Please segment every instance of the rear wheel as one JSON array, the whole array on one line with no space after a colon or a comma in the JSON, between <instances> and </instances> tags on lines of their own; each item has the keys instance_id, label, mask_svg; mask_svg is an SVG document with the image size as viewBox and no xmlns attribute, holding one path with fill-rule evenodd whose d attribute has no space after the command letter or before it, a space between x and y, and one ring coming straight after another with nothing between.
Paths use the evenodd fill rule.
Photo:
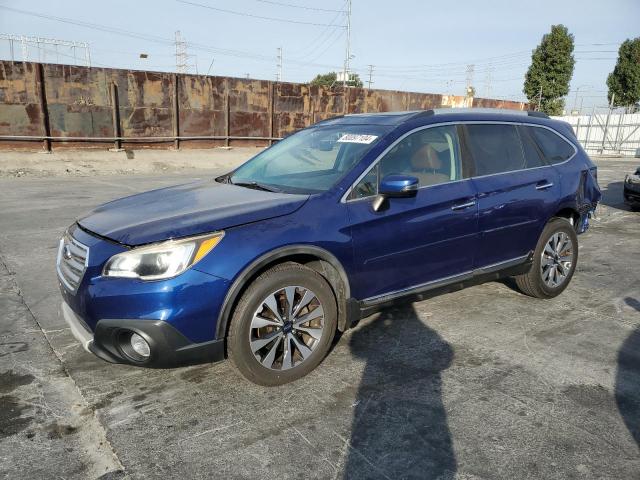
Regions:
<instances>
[{"instance_id":1,"label":"rear wheel","mask_svg":"<svg viewBox=\"0 0 640 480\"><path fill-rule=\"evenodd\" d=\"M533 265L528 273L514 277L520 290L527 295L539 298L551 298L560 294L568 285L574 273L578 257L578 242L576 233L573 227L565 218L553 218L545 227L540 237L534 253Z\"/></svg>"},{"instance_id":2,"label":"rear wheel","mask_svg":"<svg viewBox=\"0 0 640 480\"><path fill-rule=\"evenodd\" d=\"M298 379L313 370L322 360L328 351L336 330L337 320L336 302L332 289L324 278L315 271L297 263L286 263L277 266L260 275L244 292L234 312L227 341L229 357L243 376L255 383L269 386L280 385Z\"/></svg>"}]
</instances>

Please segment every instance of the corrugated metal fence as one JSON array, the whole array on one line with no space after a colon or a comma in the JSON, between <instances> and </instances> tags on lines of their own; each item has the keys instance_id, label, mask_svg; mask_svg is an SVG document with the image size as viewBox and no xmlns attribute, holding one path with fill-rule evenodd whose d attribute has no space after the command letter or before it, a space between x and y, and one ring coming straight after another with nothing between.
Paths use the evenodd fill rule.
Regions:
<instances>
[{"instance_id":1,"label":"corrugated metal fence","mask_svg":"<svg viewBox=\"0 0 640 480\"><path fill-rule=\"evenodd\" d=\"M620 155L640 157L640 113L629 114L619 113L612 113L608 108L604 107L599 111L596 109L589 115L553 117L571 124L579 141L588 153Z\"/></svg>"},{"instance_id":2,"label":"corrugated metal fence","mask_svg":"<svg viewBox=\"0 0 640 480\"><path fill-rule=\"evenodd\" d=\"M265 145L287 134L326 118L347 113L394 111L467 106L505 108L523 110L527 105L519 102L408 92L337 87L329 89L300 84L222 77L97 68L52 64L0 61L0 148L57 148L62 146L116 148L135 145L150 147L207 147L227 145Z\"/></svg>"}]
</instances>

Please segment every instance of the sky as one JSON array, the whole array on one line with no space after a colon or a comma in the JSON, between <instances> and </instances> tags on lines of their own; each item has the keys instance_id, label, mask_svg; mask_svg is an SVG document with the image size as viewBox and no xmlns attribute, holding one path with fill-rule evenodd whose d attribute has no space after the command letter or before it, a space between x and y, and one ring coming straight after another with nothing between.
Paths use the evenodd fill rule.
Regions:
<instances>
[{"instance_id":1,"label":"sky","mask_svg":"<svg viewBox=\"0 0 640 480\"><path fill-rule=\"evenodd\" d=\"M468 65L473 65L472 83L478 96L526 101L522 91L524 75L531 59L531 52L554 24L563 23L575 37L575 68L567 104L568 110L580 105L585 110L606 104L606 78L615 65L619 44L626 39L640 36L640 0L543 0L539 1L473 0L424 1L414 0L352 0L351 27L351 69L367 84L371 70L372 88L464 95ZM179 31L185 42L190 72L194 73L276 80L278 48L282 48L282 81L308 82L318 73L342 70L346 52L346 0L174 0L137 1L133 0L0 0L0 34L15 34L89 43L91 62L94 66L176 72L175 32ZM32 44L29 50L30 60L65 63L81 62L82 52L77 49L75 61L71 48L47 46L40 51ZM0 58L10 59L9 42L0 38ZM14 58L22 59L19 43L14 43Z\"/></svg>"}]
</instances>

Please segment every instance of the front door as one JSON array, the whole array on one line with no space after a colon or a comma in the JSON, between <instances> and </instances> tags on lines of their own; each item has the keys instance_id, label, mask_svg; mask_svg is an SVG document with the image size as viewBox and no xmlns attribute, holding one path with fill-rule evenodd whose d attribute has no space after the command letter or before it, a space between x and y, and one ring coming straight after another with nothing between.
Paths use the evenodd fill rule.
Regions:
<instances>
[{"instance_id":1,"label":"front door","mask_svg":"<svg viewBox=\"0 0 640 480\"><path fill-rule=\"evenodd\" d=\"M475 188L471 180L464 178L456 126L442 126L423 129L409 135L394 145L354 188L347 201L357 273L353 283L353 294L356 298L369 299L472 271L477 235L477 209ZM380 179L389 174L413 175L419 179L419 189L415 197L387 199L379 211L374 211L373 204Z\"/></svg>"}]
</instances>

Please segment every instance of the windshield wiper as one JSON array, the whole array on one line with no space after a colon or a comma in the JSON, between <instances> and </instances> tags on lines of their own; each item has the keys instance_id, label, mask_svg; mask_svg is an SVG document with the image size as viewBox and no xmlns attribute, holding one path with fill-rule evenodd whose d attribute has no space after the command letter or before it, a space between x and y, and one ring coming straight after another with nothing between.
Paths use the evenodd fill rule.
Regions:
<instances>
[{"instance_id":1,"label":"windshield wiper","mask_svg":"<svg viewBox=\"0 0 640 480\"><path fill-rule=\"evenodd\" d=\"M282 191L278 189L269 185L264 184L253 181L247 182L233 182L230 177L228 180L231 184L238 186L259 190L271 192L275 193L279 193Z\"/></svg>"}]
</instances>

